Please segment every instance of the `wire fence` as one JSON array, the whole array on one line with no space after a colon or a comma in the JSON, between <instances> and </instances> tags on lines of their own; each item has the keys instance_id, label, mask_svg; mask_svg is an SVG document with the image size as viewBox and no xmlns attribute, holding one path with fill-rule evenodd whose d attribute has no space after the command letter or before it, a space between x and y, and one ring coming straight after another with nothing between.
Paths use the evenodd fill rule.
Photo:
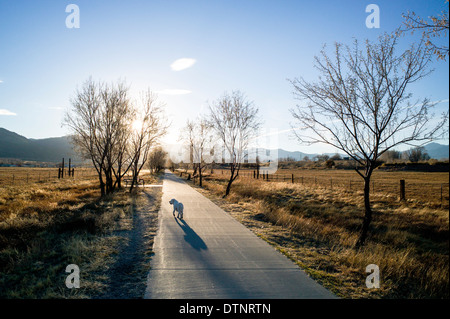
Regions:
<instances>
[{"instance_id":1,"label":"wire fence","mask_svg":"<svg viewBox=\"0 0 450 319\"><path fill-rule=\"evenodd\" d=\"M75 179L79 180L82 179L89 179L97 177L94 169L90 168L73 168L73 175L68 173L68 169L65 169L62 175L58 168L44 168L2 167L0 170L0 186L8 186L35 183L43 183L60 180Z\"/></svg>"}]
</instances>

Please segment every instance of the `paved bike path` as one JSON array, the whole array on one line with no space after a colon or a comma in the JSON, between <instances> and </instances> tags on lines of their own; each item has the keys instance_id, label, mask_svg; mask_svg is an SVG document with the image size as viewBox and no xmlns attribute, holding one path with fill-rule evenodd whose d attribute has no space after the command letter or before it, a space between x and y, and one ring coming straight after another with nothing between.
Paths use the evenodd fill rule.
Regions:
<instances>
[{"instance_id":1,"label":"paved bike path","mask_svg":"<svg viewBox=\"0 0 450 319\"><path fill-rule=\"evenodd\" d=\"M274 298L278 299L295 298L336 298L333 294L312 279L294 263L233 218L227 213L169 171L166 171L163 183L163 192L159 218L159 227L154 244L150 271L148 275L146 292L143 298L162 299L208 299L212 298L223 299ZM168 203L172 197L184 204L184 219L180 220L172 216L173 207Z\"/></svg>"}]
</instances>

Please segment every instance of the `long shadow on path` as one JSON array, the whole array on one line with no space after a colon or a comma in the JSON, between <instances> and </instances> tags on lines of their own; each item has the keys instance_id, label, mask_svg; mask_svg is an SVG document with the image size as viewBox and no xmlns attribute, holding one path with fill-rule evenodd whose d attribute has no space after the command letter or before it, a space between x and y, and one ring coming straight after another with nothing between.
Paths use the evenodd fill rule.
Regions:
<instances>
[{"instance_id":1,"label":"long shadow on path","mask_svg":"<svg viewBox=\"0 0 450 319\"><path fill-rule=\"evenodd\" d=\"M174 218L177 223L185 233L184 240L188 243L195 249L199 251L202 250L208 250L207 246L200 236L191 228L185 220L179 220L178 218L174 217Z\"/></svg>"}]
</instances>

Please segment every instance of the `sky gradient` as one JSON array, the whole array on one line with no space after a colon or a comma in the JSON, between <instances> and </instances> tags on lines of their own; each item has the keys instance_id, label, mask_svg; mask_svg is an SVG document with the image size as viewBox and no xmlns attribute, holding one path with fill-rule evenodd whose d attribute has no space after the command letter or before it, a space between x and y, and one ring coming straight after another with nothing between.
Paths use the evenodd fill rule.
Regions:
<instances>
[{"instance_id":1,"label":"sky gradient","mask_svg":"<svg viewBox=\"0 0 450 319\"><path fill-rule=\"evenodd\" d=\"M260 108L261 118L267 131L275 129L281 132L278 136L278 147L292 151L297 150L309 153L331 151L323 146L307 147L298 143L289 131L291 123L295 124L289 111L297 102L293 97L291 84L286 80L301 77L310 80L317 80L317 73L313 66L314 58L326 43L330 47L335 41L350 45L354 38L375 40L382 32L391 32L403 23L402 13L412 10L422 17L438 14L444 7L444 1L257 1L113 1L0 1L0 126L30 138L41 138L61 136L68 133L67 128L61 126L63 116L76 89L91 75L93 79L110 82L122 79L130 86L132 95L149 88L159 94L159 99L166 104L166 112L172 123L169 134L164 141L175 143L187 118L193 119L198 115L206 112L208 102L214 101L225 92L239 89ZM429 98L433 101L439 100L438 110L449 110L449 61L433 61L431 66L435 71L413 88L414 98ZM376 3L380 9L380 29L368 29L365 24L367 4ZM78 5L80 12L80 28L67 29L65 7L71 3ZM402 46L419 39L419 34L405 36Z\"/></svg>"}]
</instances>

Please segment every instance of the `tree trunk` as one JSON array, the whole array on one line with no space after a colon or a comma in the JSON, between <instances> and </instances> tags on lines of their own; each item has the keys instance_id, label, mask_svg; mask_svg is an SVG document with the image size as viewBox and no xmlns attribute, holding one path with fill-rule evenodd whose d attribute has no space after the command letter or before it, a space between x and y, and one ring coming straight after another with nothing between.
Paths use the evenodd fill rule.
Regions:
<instances>
[{"instance_id":1,"label":"tree trunk","mask_svg":"<svg viewBox=\"0 0 450 319\"><path fill-rule=\"evenodd\" d=\"M235 170L234 164L231 163L230 166L230 178L228 182L225 194L223 197L224 198L228 196L230 192L232 181L233 183Z\"/></svg>"},{"instance_id":2,"label":"tree trunk","mask_svg":"<svg viewBox=\"0 0 450 319\"><path fill-rule=\"evenodd\" d=\"M103 181L101 170L98 174L99 178L100 188L101 192L101 196L104 196L106 194L105 189L105 183Z\"/></svg>"},{"instance_id":3,"label":"tree trunk","mask_svg":"<svg viewBox=\"0 0 450 319\"><path fill-rule=\"evenodd\" d=\"M228 182L225 195L222 197L224 198L228 196L230 192L232 181L232 177L230 177L230 180Z\"/></svg>"},{"instance_id":4,"label":"tree trunk","mask_svg":"<svg viewBox=\"0 0 450 319\"><path fill-rule=\"evenodd\" d=\"M225 195L222 197L224 198L229 195L231 187L231 185L238 175L239 174L240 164L232 164L234 163L230 164L231 170L230 168L231 174L230 179L229 179Z\"/></svg>"},{"instance_id":5,"label":"tree trunk","mask_svg":"<svg viewBox=\"0 0 450 319\"><path fill-rule=\"evenodd\" d=\"M368 176L364 178L364 200L365 214L360 234L359 238L356 244L356 247L360 247L363 246L367 238L367 236L370 224L372 220L372 212L370 202L370 173Z\"/></svg>"}]
</instances>

